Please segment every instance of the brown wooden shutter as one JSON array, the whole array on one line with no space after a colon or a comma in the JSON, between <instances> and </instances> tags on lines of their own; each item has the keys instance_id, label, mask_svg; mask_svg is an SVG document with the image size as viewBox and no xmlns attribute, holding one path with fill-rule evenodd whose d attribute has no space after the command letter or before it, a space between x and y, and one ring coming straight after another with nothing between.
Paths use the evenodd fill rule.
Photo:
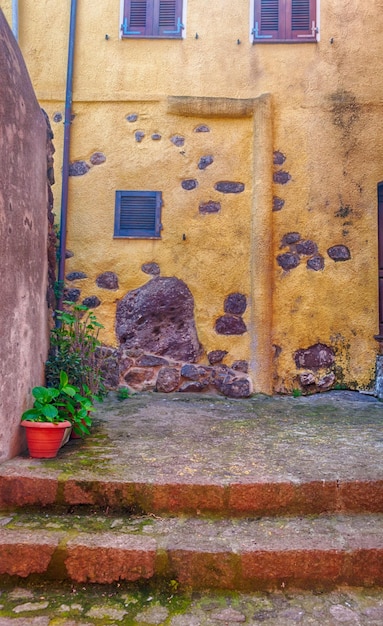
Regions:
<instances>
[{"instance_id":1,"label":"brown wooden shutter","mask_svg":"<svg viewBox=\"0 0 383 626\"><path fill-rule=\"evenodd\" d=\"M255 0L255 22L253 31L254 37L254 42L269 42L278 41L295 42L316 41L316 0Z\"/></svg>"},{"instance_id":2,"label":"brown wooden shutter","mask_svg":"<svg viewBox=\"0 0 383 626\"><path fill-rule=\"evenodd\" d=\"M124 20L122 26L122 32L123 36L147 36L150 34L152 26L152 21L151 0L125 0L124 5Z\"/></svg>"},{"instance_id":3,"label":"brown wooden shutter","mask_svg":"<svg viewBox=\"0 0 383 626\"><path fill-rule=\"evenodd\" d=\"M157 30L156 34L161 37L171 38L174 37L180 37L182 34L182 0L155 0L154 11L154 23Z\"/></svg>"},{"instance_id":4,"label":"brown wooden shutter","mask_svg":"<svg viewBox=\"0 0 383 626\"><path fill-rule=\"evenodd\" d=\"M284 17L280 15L280 0L256 0L255 5L255 18L254 37L255 41L270 40L280 39L282 35L280 24L280 19Z\"/></svg>"},{"instance_id":5,"label":"brown wooden shutter","mask_svg":"<svg viewBox=\"0 0 383 626\"><path fill-rule=\"evenodd\" d=\"M176 38L182 37L182 0L124 0L124 18L122 26L122 33L123 37L153 37Z\"/></svg>"},{"instance_id":6,"label":"brown wooden shutter","mask_svg":"<svg viewBox=\"0 0 383 626\"><path fill-rule=\"evenodd\" d=\"M292 0L287 3L286 20L286 32L285 39L289 40L304 41L316 41L316 0Z\"/></svg>"}]
</instances>

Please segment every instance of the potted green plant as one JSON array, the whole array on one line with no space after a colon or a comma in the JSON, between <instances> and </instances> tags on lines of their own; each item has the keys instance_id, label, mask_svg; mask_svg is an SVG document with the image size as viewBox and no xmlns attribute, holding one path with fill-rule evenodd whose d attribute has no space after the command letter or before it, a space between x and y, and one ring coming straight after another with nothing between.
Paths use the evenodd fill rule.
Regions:
<instances>
[{"instance_id":1,"label":"potted green plant","mask_svg":"<svg viewBox=\"0 0 383 626\"><path fill-rule=\"evenodd\" d=\"M74 429L79 435L89 434L89 427L91 423L90 413L94 408L90 399L80 394L78 388L68 384L68 376L63 370L60 374L59 387L45 387L39 386L31 389L35 400L32 408L25 411L21 418L21 425L26 428L27 442L30 454L33 458L50 458L55 457L63 442L68 429Z\"/></svg>"}]
</instances>

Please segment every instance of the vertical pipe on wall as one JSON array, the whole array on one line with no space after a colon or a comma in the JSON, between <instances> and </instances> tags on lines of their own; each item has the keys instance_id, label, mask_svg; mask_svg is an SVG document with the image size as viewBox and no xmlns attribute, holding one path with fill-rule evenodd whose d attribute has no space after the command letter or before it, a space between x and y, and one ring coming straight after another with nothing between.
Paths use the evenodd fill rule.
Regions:
<instances>
[{"instance_id":1,"label":"vertical pipe on wall","mask_svg":"<svg viewBox=\"0 0 383 626\"><path fill-rule=\"evenodd\" d=\"M12 31L16 41L18 41L19 35L19 13L18 0L12 0Z\"/></svg>"},{"instance_id":2,"label":"vertical pipe on wall","mask_svg":"<svg viewBox=\"0 0 383 626\"><path fill-rule=\"evenodd\" d=\"M70 132L72 113L72 88L73 80L74 50L76 23L77 0L71 0L70 26L69 31L68 54L65 107L64 128L63 158L62 177L61 209L60 216L60 228L58 270L58 282L60 290L60 294L58 304L58 309L62 311L63 294L63 290L65 274L66 239L67 231L68 193L69 165L70 141Z\"/></svg>"}]
</instances>

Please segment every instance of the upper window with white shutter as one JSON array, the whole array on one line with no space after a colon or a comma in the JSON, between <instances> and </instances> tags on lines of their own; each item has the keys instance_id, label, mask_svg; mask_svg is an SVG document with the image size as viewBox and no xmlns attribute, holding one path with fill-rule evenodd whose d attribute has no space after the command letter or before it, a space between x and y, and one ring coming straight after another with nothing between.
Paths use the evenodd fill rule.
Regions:
<instances>
[{"instance_id":1,"label":"upper window with white shutter","mask_svg":"<svg viewBox=\"0 0 383 626\"><path fill-rule=\"evenodd\" d=\"M182 31L184 27L182 23L182 0L124 0L124 5L123 22L121 26L122 38L182 38Z\"/></svg>"},{"instance_id":2,"label":"upper window with white shutter","mask_svg":"<svg viewBox=\"0 0 383 626\"><path fill-rule=\"evenodd\" d=\"M266 43L281 42L294 43L315 42L317 39L316 0L255 0L254 13L254 26L253 31L254 39L254 43Z\"/></svg>"}]
</instances>

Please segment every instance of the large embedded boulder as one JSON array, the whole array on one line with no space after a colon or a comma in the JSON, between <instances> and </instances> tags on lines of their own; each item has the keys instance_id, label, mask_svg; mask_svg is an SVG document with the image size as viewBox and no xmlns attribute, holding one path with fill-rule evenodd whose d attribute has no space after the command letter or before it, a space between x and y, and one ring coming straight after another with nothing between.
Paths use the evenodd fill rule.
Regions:
<instances>
[{"instance_id":1,"label":"large embedded boulder","mask_svg":"<svg viewBox=\"0 0 383 626\"><path fill-rule=\"evenodd\" d=\"M174 277L155 277L143 286L128 293L117 305L116 320L116 333L121 346L129 349L139 348L151 354L168 357L176 361L196 362L201 352L201 346L198 339L194 318L194 299L186 284L181 280Z\"/></svg>"}]
</instances>

